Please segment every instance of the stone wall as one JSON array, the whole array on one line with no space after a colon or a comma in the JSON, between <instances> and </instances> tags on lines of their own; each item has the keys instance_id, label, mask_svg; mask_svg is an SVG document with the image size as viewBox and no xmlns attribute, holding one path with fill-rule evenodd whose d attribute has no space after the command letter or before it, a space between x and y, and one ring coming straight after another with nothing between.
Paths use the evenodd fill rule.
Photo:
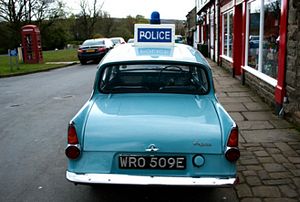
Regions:
<instances>
[{"instance_id":1,"label":"stone wall","mask_svg":"<svg viewBox=\"0 0 300 202\"><path fill-rule=\"evenodd\" d=\"M245 72L245 85L249 86L249 87L257 93L266 103L274 108L274 113L275 111L275 88L267 83L263 81L257 77L246 71ZM232 63L228 61L225 59L221 58L221 66L231 73L231 75L233 74L233 70Z\"/></svg>"},{"instance_id":2,"label":"stone wall","mask_svg":"<svg viewBox=\"0 0 300 202\"><path fill-rule=\"evenodd\" d=\"M231 73L232 76L233 73L233 64L227 60L223 58L221 58L221 62L220 66L224 68Z\"/></svg>"},{"instance_id":3,"label":"stone wall","mask_svg":"<svg viewBox=\"0 0 300 202\"><path fill-rule=\"evenodd\" d=\"M289 0L288 17L287 40L286 70L286 91L288 100L284 105L285 118L294 123L300 127L300 0ZM275 88L267 83L247 72L245 72L245 83L251 88L256 91L259 96L266 102L270 105L274 107L275 112ZM231 65L233 64L222 58L221 59L221 66L228 70L232 74L233 70Z\"/></svg>"},{"instance_id":4,"label":"stone wall","mask_svg":"<svg viewBox=\"0 0 300 202\"><path fill-rule=\"evenodd\" d=\"M288 18L288 22L287 45L287 49L286 78L288 103L284 104L285 110L286 118L300 126L300 1L298 0L289 0Z\"/></svg>"},{"instance_id":5,"label":"stone wall","mask_svg":"<svg viewBox=\"0 0 300 202\"><path fill-rule=\"evenodd\" d=\"M275 88L269 84L262 80L252 74L245 71L245 84L248 86L258 94L266 103L274 108L274 113L275 111Z\"/></svg>"}]
</instances>

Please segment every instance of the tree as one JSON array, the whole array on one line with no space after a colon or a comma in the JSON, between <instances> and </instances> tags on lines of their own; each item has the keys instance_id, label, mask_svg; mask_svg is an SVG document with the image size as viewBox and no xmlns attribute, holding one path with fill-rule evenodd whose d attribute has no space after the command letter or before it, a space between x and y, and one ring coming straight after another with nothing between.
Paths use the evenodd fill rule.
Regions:
<instances>
[{"instance_id":1,"label":"tree","mask_svg":"<svg viewBox=\"0 0 300 202\"><path fill-rule=\"evenodd\" d=\"M135 19L135 23L145 24L149 24L149 20L145 18L145 17L141 15L137 15Z\"/></svg>"},{"instance_id":2,"label":"tree","mask_svg":"<svg viewBox=\"0 0 300 202\"><path fill-rule=\"evenodd\" d=\"M42 33L42 42L43 50L53 50L57 48L60 49L64 48L66 44L66 42L70 37L68 33L67 25L68 21L64 19L60 19L62 20L56 20L55 23ZM47 21L44 21L44 23L47 23Z\"/></svg>"},{"instance_id":3,"label":"tree","mask_svg":"<svg viewBox=\"0 0 300 202\"><path fill-rule=\"evenodd\" d=\"M110 16L107 12L103 12L97 23L97 27L96 31L100 33L105 37L110 37L114 36L114 32L117 25L116 22L116 20L110 17Z\"/></svg>"},{"instance_id":4,"label":"tree","mask_svg":"<svg viewBox=\"0 0 300 202\"><path fill-rule=\"evenodd\" d=\"M59 17L64 16L64 3L61 2L63 1L47 0L0 0L0 20L5 21L9 23L19 23L21 22L30 23L33 21L41 21L46 20L55 19Z\"/></svg>"},{"instance_id":5,"label":"tree","mask_svg":"<svg viewBox=\"0 0 300 202\"><path fill-rule=\"evenodd\" d=\"M98 4L98 0L94 0L91 8L87 0L81 0L80 2L80 6L81 10L79 16L79 21L80 21L84 31L84 38L91 38L94 33L95 25L98 19L101 15L102 14L101 10L104 4L104 1L99 7Z\"/></svg>"},{"instance_id":6,"label":"tree","mask_svg":"<svg viewBox=\"0 0 300 202\"><path fill-rule=\"evenodd\" d=\"M149 24L149 20L145 18L145 17L141 15L137 15L135 18L129 15L124 19L122 19L122 22L120 27L119 27L121 35L122 36L127 40L130 38L133 38L134 34L134 24Z\"/></svg>"},{"instance_id":7,"label":"tree","mask_svg":"<svg viewBox=\"0 0 300 202\"><path fill-rule=\"evenodd\" d=\"M20 43L20 30L23 24L35 23L39 24L47 19L49 26L57 19L65 15L63 9L64 5L61 1L49 0L0 0L0 21L8 22L8 26L10 33L10 38L7 40L10 40L10 48L14 47Z\"/></svg>"}]
</instances>

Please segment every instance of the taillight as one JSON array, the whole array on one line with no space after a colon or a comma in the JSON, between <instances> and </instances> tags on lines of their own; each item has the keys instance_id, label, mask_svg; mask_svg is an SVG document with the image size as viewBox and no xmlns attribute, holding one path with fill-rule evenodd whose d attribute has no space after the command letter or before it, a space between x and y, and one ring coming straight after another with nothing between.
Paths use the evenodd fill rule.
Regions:
<instances>
[{"instance_id":1,"label":"taillight","mask_svg":"<svg viewBox=\"0 0 300 202\"><path fill-rule=\"evenodd\" d=\"M99 53L100 52L105 52L106 50L106 48L101 47L97 49Z\"/></svg>"},{"instance_id":2,"label":"taillight","mask_svg":"<svg viewBox=\"0 0 300 202\"><path fill-rule=\"evenodd\" d=\"M238 136L239 134L238 129L239 128L236 127L232 128L232 129L228 139L227 144L228 147L238 147Z\"/></svg>"},{"instance_id":3,"label":"taillight","mask_svg":"<svg viewBox=\"0 0 300 202\"><path fill-rule=\"evenodd\" d=\"M68 128L68 144L77 144L79 143L77 135L76 130L73 124L70 124Z\"/></svg>"},{"instance_id":4,"label":"taillight","mask_svg":"<svg viewBox=\"0 0 300 202\"><path fill-rule=\"evenodd\" d=\"M240 156L240 152L238 148L238 135L239 137L238 127L233 127L228 138L227 145L227 149L225 153L225 156L228 161L233 162L237 161L238 160Z\"/></svg>"},{"instance_id":5,"label":"taillight","mask_svg":"<svg viewBox=\"0 0 300 202\"><path fill-rule=\"evenodd\" d=\"M65 153L67 157L71 159L75 159L79 157L80 153L80 147L77 145L67 145L69 146L65 149Z\"/></svg>"},{"instance_id":6,"label":"taillight","mask_svg":"<svg viewBox=\"0 0 300 202\"><path fill-rule=\"evenodd\" d=\"M72 124L69 124L68 131L68 145L66 149L65 148L65 153L67 157L71 159L75 159L79 157L80 153L80 147L77 134L75 127L72 122Z\"/></svg>"},{"instance_id":7,"label":"taillight","mask_svg":"<svg viewBox=\"0 0 300 202\"><path fill-rule=\"evenodd\" d=\"M233 162L237 161L238 160L240 156L240 152L238 148L231 148L229 149L225 152L225 156L228 161Z\"/></svg>"}]
</instances>

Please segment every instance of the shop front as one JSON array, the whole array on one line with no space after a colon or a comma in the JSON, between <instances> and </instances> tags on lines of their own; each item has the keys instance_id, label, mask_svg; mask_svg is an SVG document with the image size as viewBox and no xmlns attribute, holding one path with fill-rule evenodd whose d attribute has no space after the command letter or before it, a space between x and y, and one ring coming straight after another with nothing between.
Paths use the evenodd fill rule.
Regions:
<instances>
[{"instance_id":1,"label":"shop front","mask_svg":"<svg viewBox=\"0 0 300 202\"><path fill-rule=\"evenodd\" d=\"M198 0L197 3L197 27L199 35L198 38L198 46L197 46L200 51L205 57L209 57L213 61L217 62L218 58L218 39L219 41L218 34L218 9L216 5L218 1L216 0Z\"/></svg>"},{"instance_id":2,"label":"shop front","mask_svg":"<svg viewBox=\"0 0 300 202\"><path fill-rule=\"evenodd\" d=\"M285 92L285 77L286 49L287 5L287 0L236 0L232 1L224 0L220 2L220 30L219 35L221 39L220 52L220 57L221 65L232 72L233 77L240 76L242 81L254 89L270 104L276 108L276 113L279 114L282 109Z\"/></svg>"}]
</instances>

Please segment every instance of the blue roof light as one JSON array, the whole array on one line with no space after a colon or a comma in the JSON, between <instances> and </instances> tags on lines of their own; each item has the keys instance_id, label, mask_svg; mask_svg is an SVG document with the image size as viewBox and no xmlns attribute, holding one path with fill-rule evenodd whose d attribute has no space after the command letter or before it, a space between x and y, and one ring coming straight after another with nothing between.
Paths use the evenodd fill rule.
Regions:
<instances>
[{"instance_id":1,"label":"blue roof light","mask_svg":"<svg viewBox=\"0 0 300 202\"><path fill-rule=\"evenodd\" d=\"M160 15L159 12L155 11L153 11L151 15L150 24L160 24L161 23L160 19Z\"/></svg>"}]
</instances>

